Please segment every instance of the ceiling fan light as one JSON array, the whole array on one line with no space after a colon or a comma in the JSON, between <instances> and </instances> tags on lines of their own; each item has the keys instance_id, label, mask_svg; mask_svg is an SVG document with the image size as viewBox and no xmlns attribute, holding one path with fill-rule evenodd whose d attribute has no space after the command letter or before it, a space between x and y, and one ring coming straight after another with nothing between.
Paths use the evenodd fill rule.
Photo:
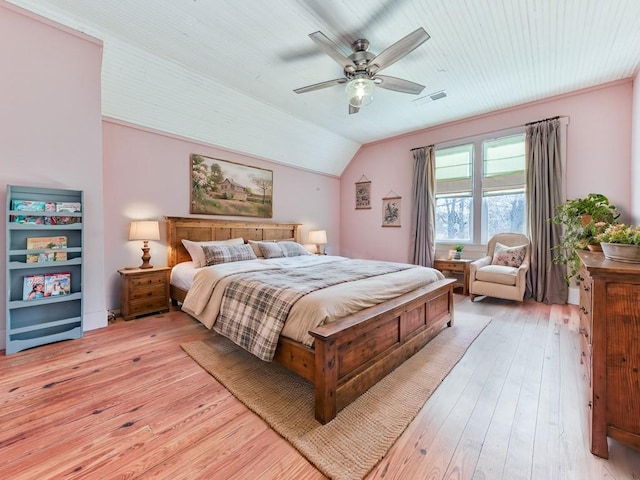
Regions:
<instances>
[{"instance_id":1,"label":"ceiling fan light","mask_svg":"<svg viewBox=\"0 0 640 480\"><path fill-rule=\"evenodd\" d=\"M373 93L375 85L374 81L368 78L354 78L348 82L345 89L347 94L348 101L351 106L359 108L370 104L373 100Z\"/></svg>"}]
</instances>

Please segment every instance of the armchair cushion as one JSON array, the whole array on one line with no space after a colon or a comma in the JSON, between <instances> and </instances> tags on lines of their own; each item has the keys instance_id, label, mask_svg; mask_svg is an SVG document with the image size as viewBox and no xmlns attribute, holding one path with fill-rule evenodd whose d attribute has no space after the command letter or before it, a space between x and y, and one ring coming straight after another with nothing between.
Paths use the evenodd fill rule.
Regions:
<instances>
[{"instance_id":1,"label":"armchair cushion","mask_svg":"<svg viewBox=\"0 0 640 480\"><path fill-rule=\"evenodd\" d=\"M494 283L504 285L516 285L516 280L518 273L518 268L501 265L488 265L477 270L475 278L480 281Z\"/></svg>"},{"instance_id":2,"label":"armchair cushion","mask_svg":"<svg viewBox=\"0 0 640 480\"><path fill-rule=\"evenodd\" d=\"M511 246L503 245L502 243L496 242L493 256L492 265L502 265L510 267L519 267L523 262L527 253L528 245Z\"/></svg>"}]
</instances>

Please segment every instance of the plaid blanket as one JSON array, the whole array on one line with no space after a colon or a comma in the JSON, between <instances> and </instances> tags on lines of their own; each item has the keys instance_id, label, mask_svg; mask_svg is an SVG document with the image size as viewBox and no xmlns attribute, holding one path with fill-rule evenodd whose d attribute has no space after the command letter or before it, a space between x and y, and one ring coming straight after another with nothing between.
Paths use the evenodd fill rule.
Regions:
<instances>
[{"instance_id":1,"label":"plaid blanket","mask_svg":"<svg viewBox=\"0 0 640 480\"><path fill-rule=\"evenodd\" d=\"M272 361L280 334L289 313L295 302L305 295L317 290L342 283L353 281L413 268L412 265L360 260L349 260L328 265L318 265L273 271L255 272L239 274L229 284L224 292L219 315L213 328L217 332L225 336L241 347L263 360Z\"/></svg>"}]
</instances>

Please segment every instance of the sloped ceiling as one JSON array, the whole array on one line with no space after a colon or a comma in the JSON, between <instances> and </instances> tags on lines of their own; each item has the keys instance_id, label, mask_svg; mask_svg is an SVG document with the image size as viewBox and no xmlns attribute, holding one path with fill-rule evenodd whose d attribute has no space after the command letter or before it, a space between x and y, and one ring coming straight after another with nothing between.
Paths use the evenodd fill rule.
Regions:
<instances>
[{"instance_id":1,"label":"sloped ceiling","mask_svg":"<svg viewBox=\"0 0 640 480\"><path fill-rule=\"evenodd\" d=\"M632 76L640 66L640 0L273 0L11 0L11 3L103 40L103 114L109 117L202 141L259 157L331 175L340 175L360 145L412 131ZM342 85L298 95L293 92L295 88L341 77L341 68L309 39L308 34L320 30L350 54L350 43L357 38L368 38L371 52L376 54L422 25L432 38L382 73L426 85L420 97L377 88L373 104L350 116ZM426 94L446 90L446 98L426 103Z\"/></svg>"}]
</instances>

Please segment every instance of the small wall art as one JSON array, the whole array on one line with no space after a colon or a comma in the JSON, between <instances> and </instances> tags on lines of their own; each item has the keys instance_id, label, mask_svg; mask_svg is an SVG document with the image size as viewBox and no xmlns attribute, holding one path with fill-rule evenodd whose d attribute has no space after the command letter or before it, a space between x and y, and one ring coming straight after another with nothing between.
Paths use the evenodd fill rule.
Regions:
<instances>
[{"instance_id":1,"label":"small wall art","mask_svg":"<svg viewBox=\"0 0 640 480\"><path fill-rule=\"evenodd\" d=\"M358 182L355 183L355 209L371 209L371 181L368 180L366 176L363 175Z\"/></svg>"},{"instance_id":2,"label":"small wall art","mask_svg":"<svg viewBox=\"0 0 640 480\"><path fill-rule=\"evenodd\" d=\"M267 218L272 218L273 190L273 172L269 170L240 164L191 153L190 159L191 165L191 196L190 213L197 214L247 216Z\"/></svg>"},{"instance_id":3,"label":"small wall art","mask_svg":"<svg viewBox=\"0 0 640 480\"><path fill-rule=\"evenodd\" d=\"M401 197L391 191L387 196L382 199L383 203L382 214L383 214L382 227L401 227Z\"/></svg>"}]
</instances>

